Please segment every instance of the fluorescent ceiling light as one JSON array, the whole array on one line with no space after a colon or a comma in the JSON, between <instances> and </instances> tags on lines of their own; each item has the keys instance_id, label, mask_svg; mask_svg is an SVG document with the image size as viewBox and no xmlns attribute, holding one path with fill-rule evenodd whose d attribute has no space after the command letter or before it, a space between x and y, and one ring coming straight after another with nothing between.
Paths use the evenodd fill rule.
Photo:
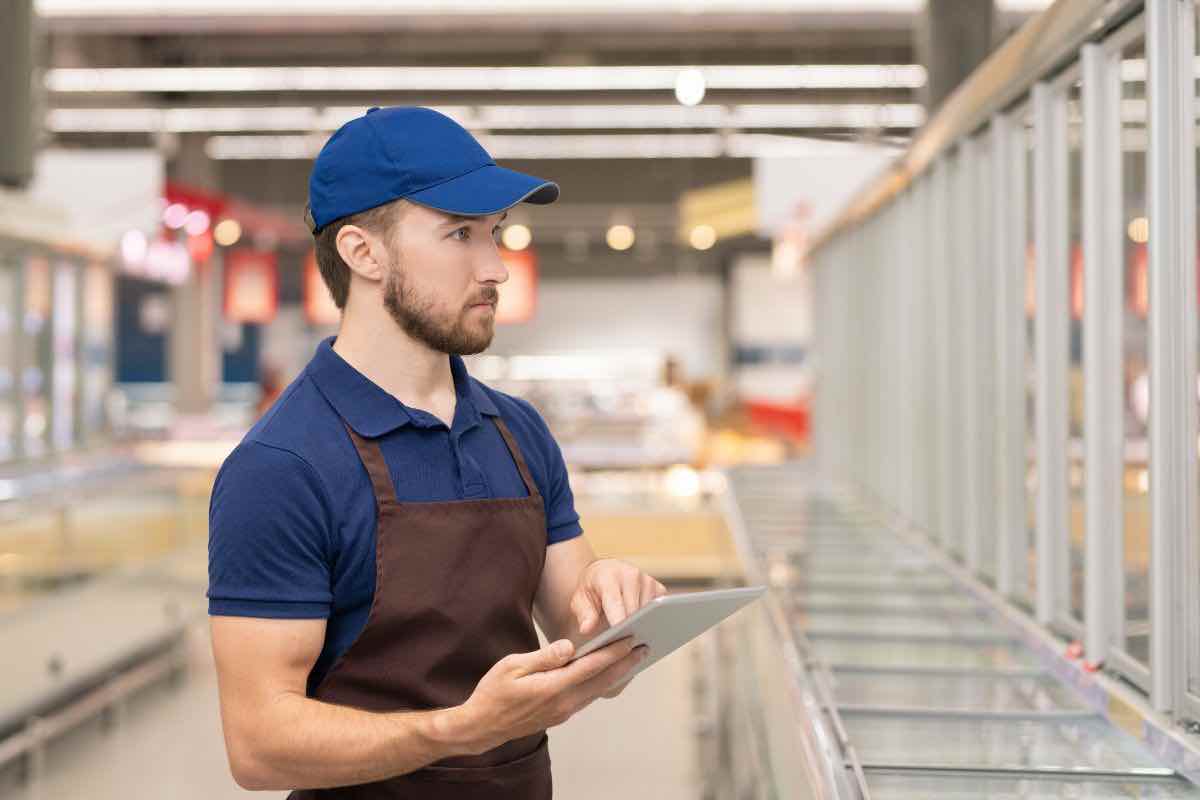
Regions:
<instances>
[{"instance_id":1,"label":"fluorescent ceiling light","mask_svg":"<svg viewBox=\"0 0 1200 800\"><path fill-rule=\"evenodd\" d=\"M646 105L452 106L437 109L473 130L540 129L700 129L829 128L873 129L878 127L915 128L924 123L924 109L918 104L821 104L710 106ZM45 124L53 132L153 132L332 131L364 113L364 107L270 107L148 109L144 108L61 108L48 111Z\"/></svg>"},{"instance_id":2,"label":"fluorescent ceiling light","mask_svg":"<svg viewBox=\"0 0 1200 800\"><path fill-rule=\"evenodd\" d=\"M922 65L903 65L733 65L729 66L525 67L288 67L58 68L47 70L43 83L48 91L65 93L146 92L293 92L500 91L674 91L678 74L688 68L702 72L708 89L823 89L920 88L927 78Z\"/></svg>"},{"instance_id":3,"label":"fluorescent ceiling light","mask_svg":"<svg viewBox=\"0 0 1200 800\"><path fill-rule=\"evenodd\" d=\"M686 14L692 16L707 14L755 14L768 13L793 14L916 13L922 9L925 0L572 0L456 0L452 2L432 2L413 0L361 0L334 8L325 0L290 0L285 11L290 16L383 16L464 16L484 14L510 16L538 14L569 15L598 14ZM36 0L35 8L40 16L86 18L125 16L184 17L199 16L245 17L250 16L274 16L280 13L280 5L274 0ZM1029 12L1043 10L1051 0L1000 0L998 7L1005 11Z\"/></svg>"},{"instance_id":4,"label":"fluorescent ceiling light","mask_svg":"<svg viewBox=\"0 0 1200 800\"><path fill-rule=\"evenodd\" d=\"M765 134L617 134L613 135L506 135L480 136L481 142L496 159L683 158L712 158L724 156L750 158L767 156L780 157L818 157L829 154L835 144L808 139ZM216 135L207 140L206 149L211 158L222 160L312 159L317 154L327 137L315 135L280 135L258 136Z\"/></svg>"}]
</instances>

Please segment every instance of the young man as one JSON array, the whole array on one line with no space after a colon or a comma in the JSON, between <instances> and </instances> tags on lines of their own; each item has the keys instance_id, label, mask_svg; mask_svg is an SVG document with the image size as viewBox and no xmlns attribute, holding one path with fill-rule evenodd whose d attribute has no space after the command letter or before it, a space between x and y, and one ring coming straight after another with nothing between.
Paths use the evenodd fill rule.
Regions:
<instances>
[{"instance_id":1,"label":"young man","mask_svg":"<svg viewBox=\"0 0 1200 800\"><path fill-rule=\"evenodd\" d=\"M210 510L210 614L226 745L235 780L248 789L296 789L292 798L438 798L442 800L547 800L553 794L546 732L601 696L611 697L644 654L627 639L568 664L576 645L666 592L659 582L623 561L595 558L581 531L560 449L531 404L485 386L468 375L461 356L485 351L493 338L497 285L508 278L493 237L506 209L520 202L549 203L558 197L557 185L499 167L465 129L432 109L402 107L371 110L337 130L319 153L310 178L308 213L322 275L343 315L338 335L322 343L313 359L227 459L218 475ZM539 650L533 617L552 643Z\"/></svg>"}]
</instances>

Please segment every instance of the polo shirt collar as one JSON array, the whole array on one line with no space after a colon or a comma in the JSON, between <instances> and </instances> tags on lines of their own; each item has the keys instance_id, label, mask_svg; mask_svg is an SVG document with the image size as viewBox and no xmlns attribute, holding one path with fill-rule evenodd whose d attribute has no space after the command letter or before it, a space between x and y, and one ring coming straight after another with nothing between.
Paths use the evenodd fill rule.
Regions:
<instances>
[{"instance_id":1,"label":"polo shirt collar","mask_svg":"<svg viewBox=\"0 0 1200 800\"><path fill-rule=\"evenodd\" d=\"M329 337L321 342L307 368L308 373L324 397L357 434L369 438L382 436L408 424L426 428L435 423L425 421L429 414L418 414L373 382L343 359L332 347L337 337ZM499 415L495 405L478 382L470 377L461 356L449 355L450 365L457 397L454 421L464 420L467 428L479 422L479 414Z\"/></svg>"}]
</instances>

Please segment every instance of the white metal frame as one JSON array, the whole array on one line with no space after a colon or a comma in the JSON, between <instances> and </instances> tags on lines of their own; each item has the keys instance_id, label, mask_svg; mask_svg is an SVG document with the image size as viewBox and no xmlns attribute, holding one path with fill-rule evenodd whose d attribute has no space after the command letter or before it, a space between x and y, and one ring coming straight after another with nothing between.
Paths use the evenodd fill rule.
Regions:
<instances>
[{"instance_id":1,"label":"white metal frame","mask_svg":"<svg viewBox=\"0 0 1200 800\"><path fill-rule=\"evenodd\" d=\"M936 437L938 452L936 477L938 486L937 509L938 526L936 532L943 547L948 551L952 549L954 518L954 449L952 415L955 398L952 382L951 340L953 332L951 320L953 296L948 278L950 270L950 249L946 226L950 201L950 172L948 163L940 158L934 165L930 179L931 209L929 234L932 245L930 262L931 276L935 294L934 313L936 337L937 413Z\"/></svg>"},{"instance_id":2,"label":"white metal frame","mask_svg":"<svg viewBox=\"0 0 1200 800\"><path fill-rule=\"evenodd\" d=\"M1187 504L1180 509L1183 524L1178 530L1182 538L1176 560L1176 596L1183 605L1177 612L1176 624L1170 635L1179 642L1175 654L1181 668L1176 678L1178 714L1192 720L1200 720L1200 579L1200 499L1197 495L1197 450L1184 444L1182 453L1183 483ZM1178 144L1182 175L1186 177L1180 189L1180 242L1185 244L1197 241L1196 219L1197 208L1196 181L1191 177L1197 175L1195 127L1185 122L1194 119L1198 108L1195 80L1184 80L1177 93L1182 105L1179 111L1185 123L1179 127L1180 140ZM1174 309L1190 335L1181 336L1183 352L1176 356L1189 371L1187 385L1179 387L1183 393L1183 443L1196 442L1199 429L1196 380L1193 376L1198 361L1196 332L1200 311L1191 299L1197 297L1196 270L1183 269L1177 279L1182 284L1181 295L1186 301L1184 309ZM1195 26L1200 9L1184 2L1184 9L1174 8L1171 14L1183 16L1177 31L1179 51L1174 62L1183 67L1183 75L1192 76L1188 68L1196 51ZM1191 247L1183 251L1182 265L1190 264Z\"/></svg>"},{"instance_id":3,"label":"white metal frame","mask_svg":"<svg viewBox=\"0 0 1200 800\"><path fill-rule=\"evenodd\" d=\"M1104 662L1112 639L1110 628L1118 618L1122 569L1113 543L1120 541L1122 502L1123 429L1122 339L1121 334L1124 234L1121 218L1120 83L1120 49L1089 43L1081 49L1083 128L1082 155L1082 236L1084 283L1085 469L1086 542L1085 597L1085 652L1092 663Z\"/></svg>"},{"instance_id":4,"label":"white metal frame","mask_svg":"<svg viewBox=\"0 0 1200 800\"><path fill-rule=\"evenodd\" d=\"M960 143L957 155L953 234L956 245L953 286L958 323L955 327L956 369L958 380L959 433L956 449L958 461L956 470L962 481L957 514L961 532L960 544L963 562L973 572L978 572L980 565L979 549L981 540L980 433L979 409L981 390L979 385L978 286L981 269L976 242L979 235L977 215L981 189L977 176L979 169L979 143L975 137L968 137Z\"/></svg>"},{"instance_id":5,"label":"white metal frame","mask_svg":"<svg viewBox=\"0 0 1200 800\"><path fill-rule=\"evenodd\" d=\"M1157 711L1168 711L1185 696L1186 669L1180 669L1184 650L1181 642L1196 635L1186 629L1186 615L1182 604L1185 585L1196 580L1181 574L1185 539L1196 535L1196 350L1195 231L1194 40L1195 8L1190 0L1147 0L1146 9L1147 92L1149 112L1148 178L1150 331L1150 462L1154 470L1150 483L1151 514L1151 703Z\"/></svg>"},{"instance_id":6,"label":"white metal frame","mask_svg":"<svg viewBox=\"0 0 1200 800\"><path fill-rule=\"evenodd\" d=\"M1145 35L1144 18L1139 17L1100 43L1083 48L1085 149L1084 194L1085 325L1087 370L1087 418L1096 420L1087 437L1087 615L1086 654L1091 663L1106 663L1147 692L1151 683L1150 669L1126 650L1126 625L1123 492L1105 489L1124 485L1123 331L1125 226L1123 216L1123 170L1120 66L1125 48Z\"/></svg>"},{"instance_id":7,"label":"white metal frame","mask_svg":"<svg viewBox=\"0 0 1200 800\"><path fill-rule=\"evenodd\" d=\"M977 569L985 581L994 585L998 563L995 543L997 538L997 434L998 428L996 394L999 365L995 319L997 310L994 299L998 280L993 261L994 235L991 223L996 199L989 188L993 172L992 165L1002 157L996 151L990 129L985 128L972 138L975 145L974 182L975 258L971 273L975 279L972 292L974 303L972 330L975 343L973 359L975 394L973 406L975 416L970 437L975 443L975 470L971 477L975 488L973 505L974 521L970 531L976 539L973 545Z\"/></svg>"},{"instance_id":8,"label":"white metal frame","mask_svg":"<svg viewBox=\"0 0 1200 800\"><path fill-rule=\"evenodd\" d=\"M1037 505L1037 579L1036 616L1041 625L1060 625L1069 612L1067 544L1067 464L1065 446L1067 440L1068 296L1068 239L1066 214L1067 154L1065 97L1060 84L1037 83L1032 92L1035 135L1035 162L1033 195L1035 207L1035 253L1037 284L1037 304L1035 326L1037 377L1036 389Z\"/></svg>"},{"instance_id":9,"label":"white metal frame","mask_svg":"<svg viewBox=\"0 0 1200 800\"><path fill-rule=\"evenodd\" d=\"M1114 667L1148 692L1154 710L1200 720L1200 491L1197 486L1197 383L1195 49L1195 0L1145 0L1145 13L1114 31L1095 29L1077 64L1032 86L1029 104L1034 120L1033 184L1025 185L1022 109L999 109L988 119L986 159L977 132L945 146L893 201L827 242L821 251L821 354L824 370L819 414L831 427L822 450L836 453L846 472L918 524L978 577L983 544L995 536L996 591L1010 600L1022 595L1026 579L1024 339L1025 203L1032 201L1037 275L1035 418L1033 422L1037 464L1035 617L1041 626L1084 639L1086 659ZM1129 657L1124 636L1122 331L1124 243L1120 86L1123 50L1143 34L1146 42L1148 119L1147 200L1149 222L1150 344L1151 655L1149 668ZM1085 507L1084 624L1074 618L1070 594L1067 433L1069 288L1067 90L1077 79L1082 81L1082 206L1084 263Z\"/></svg>"},{"instance_id":10,"label":"white metal frame","mask_svg":"<svg viewBox=\"0 0 1200 800\"><path fill-rule=\"evenodd\" d=\"M1026 547L1027 543L1025 499L1026 435L1024 372L1025 346L1024 290L1025 270L1025 171L1021 111L994 115L990 126L992 141L991 179L992 189L992 268L995 280L996 402L995 410L997 463L996 480L996 588L1003 596L1013 598L1027 583Z\"/></svg>"}]
</instances>

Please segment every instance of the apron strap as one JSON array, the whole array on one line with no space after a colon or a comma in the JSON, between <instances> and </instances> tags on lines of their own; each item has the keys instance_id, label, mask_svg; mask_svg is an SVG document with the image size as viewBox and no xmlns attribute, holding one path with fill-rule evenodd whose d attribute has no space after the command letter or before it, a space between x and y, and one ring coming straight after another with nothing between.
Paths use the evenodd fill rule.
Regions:
<instances>
[{"instance_id":1,"label":"apron strap","mask_svg":"<svg viewBox=\"0 0 1200 800\"><path fill-rule=\"evenodd\" d=\"M538 496L540 493L527 465L522 452L501 416L497 415L492 417L493 421L501 434L509 451L517 465L528 492L529 496Z\"/></svg>"},{"instance_id":2,"label":"apron strap","mask_svg":"<svg viewBox=\"0 0 1200 800\"><path fill-rule=\"evenodd\" d=\"M381 449L377 441L373 439L367 439L361 436L346 423L346 428L364 466L368 473L377 501L380 506L387 504L396 504L397 500L395 492L395 487Z\"/></svg>"}]
</instances>

